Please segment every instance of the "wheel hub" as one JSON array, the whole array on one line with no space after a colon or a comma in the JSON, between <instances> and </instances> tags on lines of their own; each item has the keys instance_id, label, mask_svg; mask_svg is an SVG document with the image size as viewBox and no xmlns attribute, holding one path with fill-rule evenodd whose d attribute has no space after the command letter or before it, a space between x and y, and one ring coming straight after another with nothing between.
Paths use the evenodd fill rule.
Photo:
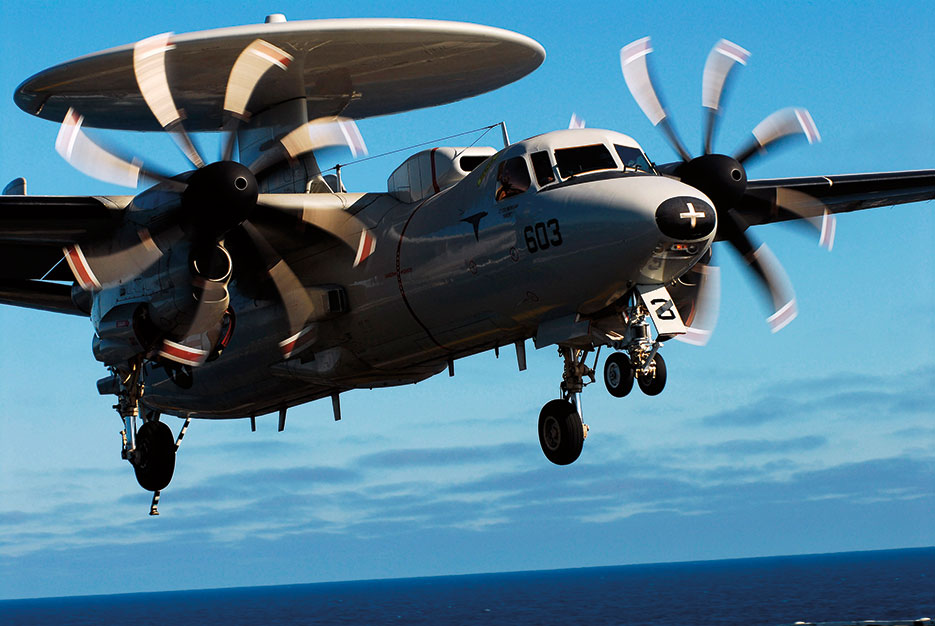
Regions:
<instances>
[{"instance_id":1,"label":"wheel hub","mask_svg":"<svg viewBox=\"0 0 935 626\"><path fill-rule=\"evenodd\" d=\"M547 447L551 450L557 450L561 444L561 429L557 419L553 415L546 418L544 426L544 437Z\"/></svg>"},{"instance_id":2,"label":"wheel hub","mask_svg":"<svg viewBox=\"0 0 935 626\"><path fill-rule=\"evenodd\" d=\"M621 378L620 368L617 364L613 363L608 366L608 380L609 384L613 387L619 386Z\"/></svg>"}]
</instances>

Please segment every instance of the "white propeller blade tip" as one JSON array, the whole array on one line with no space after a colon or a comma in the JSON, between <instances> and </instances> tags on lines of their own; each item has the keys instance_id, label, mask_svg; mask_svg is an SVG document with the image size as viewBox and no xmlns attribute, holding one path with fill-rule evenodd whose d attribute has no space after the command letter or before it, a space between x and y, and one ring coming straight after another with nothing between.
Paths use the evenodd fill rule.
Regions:
<instances>
[{"instance_id":1,"label":"white propeller blade tip","mask_svg":"<svg viewBox=\"0 0 935 626\"><path fill-rule=\"evenodd\" d=\"M773 314L766 319L770 326L772 334L778 332L790 323L796 318L798 313L796 300L792 299L780 308Z\"/></svg>"},{"instance_id":2,"label":"white propeller blade tip","mask_svg":"<svg viewBox=\"0 0 935 626\"><path fill-rule=\"evenodd\" d=\"M650 37L645 37L624 46L621 50L620 55L622 68L639 58L647 55L653 51L651 44Z\"/></svg>"}]
</instances>

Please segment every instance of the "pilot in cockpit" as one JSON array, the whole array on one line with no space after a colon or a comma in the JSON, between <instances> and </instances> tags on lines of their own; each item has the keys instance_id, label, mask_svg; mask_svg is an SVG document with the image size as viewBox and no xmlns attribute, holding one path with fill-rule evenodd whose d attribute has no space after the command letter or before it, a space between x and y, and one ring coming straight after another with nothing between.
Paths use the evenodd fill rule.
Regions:
<instances>
[{"instance_id":1,"label":"pilot in cockpit","mask_svg":"<svg viewBox=\"0 0 935 626\"><path fill-rule=\"evenodd\" d=\"M500 163L497 176L498 186L496 197L497 201L519 194L527 190L530 184L530 178L527 164L524 158L520 157L515 157Z\"/></svg>"}]
</instances>

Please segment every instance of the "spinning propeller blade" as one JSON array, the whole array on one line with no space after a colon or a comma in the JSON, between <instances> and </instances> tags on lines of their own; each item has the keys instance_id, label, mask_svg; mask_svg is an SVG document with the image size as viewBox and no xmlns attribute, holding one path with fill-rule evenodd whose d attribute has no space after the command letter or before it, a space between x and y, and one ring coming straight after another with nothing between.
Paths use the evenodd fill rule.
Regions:
<instances>
[{"instance_id":1,"label":"spinning propeller blade","mask_svg":"<svg viewBox=\"0 0 935 626\"><path fill-rule=\"evenodd\" d=\"M701 346L706 345L714 331L719 313L720 291L720 268L710 263L712 255L709 248L708 253L688 272L679 278L669 290L677 309L682 313L687 332L683 335L676 335L675 339L689 344Z\"/></svg>"},{"instance_id":2,"label":"spinning propeller blade","mask_svg":"<svg viewBox=\"0 0 935 626\"><path fill-rule=\"evenodd\" d=\"M243 228L258 254L269 277L273 281L286 313L289 329L287 338L280 342L280 347L285 358L289 358L308 345L308 340L315 338L311 333L313 327L307 323L314 309L313 304L304 286L288 265L266 240L256 227L248 221L243 224Z\"/></svg>"},{"instance_id":3,"label":"spinning propeller blade","mask_svg":"<svg viewBox=\"0 0 935 626\"><path fill-rule=\"evenodd\" d=\"M72 167L91 177L101 181L132 188L137 188L142 177L158 181L169 181L168 175L144 169L142 161L136 158L129 160L119 156L112 150L101 146L85 134L81 127L84 118L72 108L68 108L56 139L55 149Z\"/></svg>"},{"instance_id":4,"label":"spinning propeller blade","mask_svg":"<svg viewBox=\"0 0 935 626\"><path fill-rule=\"evenodd\" d=\"M324 148L342 146L348 148L354 157L367 154L367 149L356 123L348 118L335 117L314 119L296 128L280 139L278 149L270 149L263 152L248 168L257 175L286 159L293 161L303 154Z\"/></svg>"},{"instance_id":5,"label":"spinning propeller blade","mask_svg":"<svg viewBox=\"0 0 935 626\"><path fill-rule=\"evenodd\" d=\"M325 206L321 201L307 197L303 194L262 194L258 197L257 204L263 207L291 217L299 222L312 225L340 240L355 253L354 267L358 265L375 251L376 239L366 225L354 215L344 209L342 204L336 202L331 206Z\"/></svg>"},{"instance_id":6,"label":"spinning propeller blade","mask_svg":"<svg viewBox=\"0 0 935 626\"><path fill-rule=\"evenodd\" d=\"M800 224L815 231L819 234L819 246L831 251L833 247L836 230L836 216L829 211L821 201L807 194L788 188L779 187L776 191L776 204L778 208L794 214L798 219L787 223L794 226ZM821 214L817 215L819 210Z\"/></svg>"},{"instance_id":7,"label":"spinning propeller blade","mask_svg":"<svg viewBox=\"0 0 935 626\"><path fill-rule=\"evenodd\" d=\"M135 231L124 229L117 232L114 237L92 241L82 245L76 243L63 248L66 260L78 284L87 291L95 291L110 287L141 274L147 270L163 256L163 251L155 241L150 230L142 227ZM178 241L183 235L180 229L176 228L160 233L159 240L166 246Z\"/></svg>"},{"instance_id":8,"label":"spinning propeller blade","mask_svg":"<svg viewBox=\"0 0 935 626\"><path fill-rule=\"evenodd\" d=\"M164 33L137 42L134 47L133 66L138 86L149 108L165 131L169 133L185 155L195 167L202 168L205 164L182 124L182 114L176 106L170 90L166 71L165 58L166 52L175 48L170 42L172 33Z\"/></svg>"},{"instance_id":9,"label":"spinning propeller blade","mask_svg":"<svg viewBox=\"0 0 935 626\"><path fill-rule=\"evenodd\" d=\"M716 122L720 112L720 105L729 75L737 62L745 66L750 54L747 50L725 39L721 39L710 52L704 68L702 94L702 104L706 111L706 127L704 141L704 154L712 154L712 145Z\"/></svg>"},{"instance_id":10,"label":"spinning propeller blade","mask_svg":"<svg viewBox=\"0 0 935 626\"><path fill-rule=\"evenodd\" d=\"M685 148L667 117L667 113L654 87L648 64L648 55L653 51L649 37L645 37L623 47L620 52L621 69L626 83L631 94L646 116L655 127L660 125L670 143L684 161L691 161L691 156Z\"/></svg>"},{"instance_id":11,"label":"spinning propeller blade","mask_svg":"<svg viewBox=\"0 0 935 626\"><path fill-rule=\"evenodd\" d=\"M797 307L794 294L789 279L778 260L765 244L756 246L746 232L748 226L734 210L730 210L719 216L718 233L725 238L753 272L760 286L769 297L773 312L767 319L772 331L776 332L793 320L797 314Z\"/></svg>"},{"instance_id":12,"label":"spinning propeller blade","mask_svg":"<svg viewBox=\"0 0 935 626\"><path fill-rule=\"evenodd\" d=\"M249 119L250 114L247 110L247 106L256 87L265 73L274 66L286 71L294 58L281 49L261 39L257 39L243 50L233 66L228 80L225 97L224 110L227 115L225 126L226 131L222 149L221 160L228 160L232 158L237 129L242 121Z\"/></svg>"},{"instance_id":13,"label":"spinning propeller blade","mask_svg":"<svg viewBox=\"0 0 935 626\"><path fill-rule=\"evenodd\" d=\"M748 145L737 153L736 158L738 162L744 163L757 153L765 153L767 146L781 139L798 134L804 135L810 144L821 141L817 127L808 111L802 108L787 108L775 112L759 123L752 131L753 139Z\"/></svg>"}]
</instances>

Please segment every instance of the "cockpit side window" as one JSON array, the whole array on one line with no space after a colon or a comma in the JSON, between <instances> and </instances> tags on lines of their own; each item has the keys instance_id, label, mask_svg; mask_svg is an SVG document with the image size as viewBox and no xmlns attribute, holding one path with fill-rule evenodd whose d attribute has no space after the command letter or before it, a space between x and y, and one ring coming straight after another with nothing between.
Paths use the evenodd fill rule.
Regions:
<instances>
[{"instance_id":1,"label":"cockpit side window","mask_svg":"<svg viewBox=\"0 0 935 626\"><path fill-rule=\"evenodd\" d=\"M506 160L500 163L498 169L497 178L498 184L496 194L497 201L525 192L530 187L531 183L528 166L523 157L515 157Z\"/></svg>"},{"instance_id":2,"label":"cockpit side window","mask_svg":"<svg viewBox=\"0 0 935 626\"><path fill-rule=\"evenodd\" d=\"M637 148L619 145L615 144L615 148L623 164L625 170L636 170L648 173L655 173L642 151Z\"/></svg>"},{"instance_id":3,"label":"cockpit side window","mask_svg":"<svg viewBox=\"0 0 935 626\"><path fill-rule=\"evenodd\" d=\"M564 178L591 171L611 169L618 169L618 166L606 146L602 144L596 144L587 146L559 149L554 150L560 176Z\"/></svg>"},{"instance_id":4,"label":"cockpit side window","mask_svg":"<svg viewBox=\"0 0 935 626\"><path fill-rule=\"evenodd\" d=\"M555 181L555 177L553 171L549 155L547 151L540 151L530 155L531 160L536 177L539 186L542 187Z\"/></svg>"}]
</instances>

